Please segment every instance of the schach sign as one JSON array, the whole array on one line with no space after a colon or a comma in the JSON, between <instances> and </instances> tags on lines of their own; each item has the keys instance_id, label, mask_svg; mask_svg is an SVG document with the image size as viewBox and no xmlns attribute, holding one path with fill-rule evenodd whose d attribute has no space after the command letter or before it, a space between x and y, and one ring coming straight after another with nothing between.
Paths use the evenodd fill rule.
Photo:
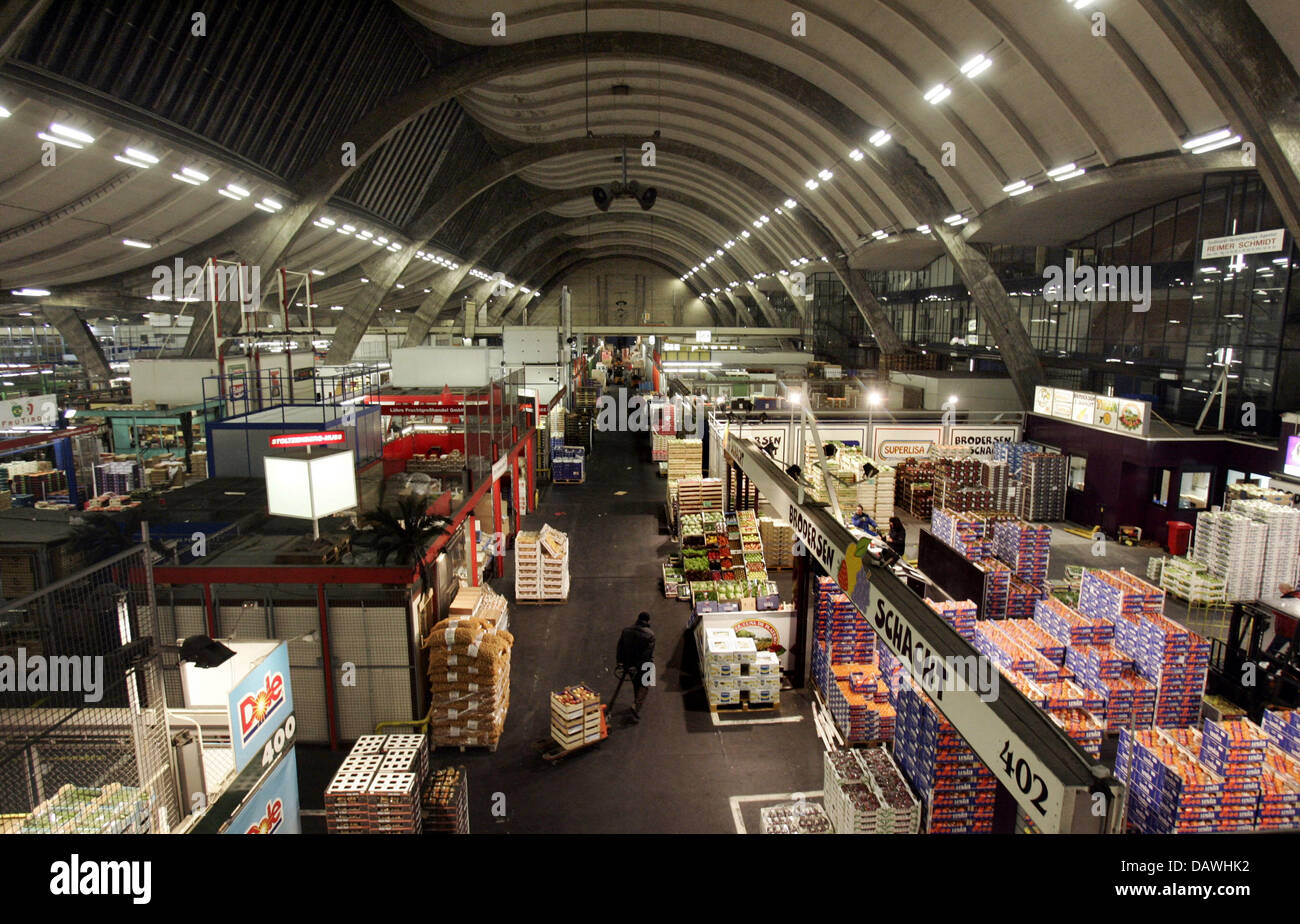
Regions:
<instances>
[{"instance_id":1,"label":"schach sign","mask_svg":"<svg viewBox=\"0 0 1300 924\"><path fill-rule=\"evenodd\" d=\"M292 448L305 446L339 444L346 442L346 434L342 431L325 431L320 432L293 434L286 434L269 437L270 448Z\"/></svg>"}]
</instances>

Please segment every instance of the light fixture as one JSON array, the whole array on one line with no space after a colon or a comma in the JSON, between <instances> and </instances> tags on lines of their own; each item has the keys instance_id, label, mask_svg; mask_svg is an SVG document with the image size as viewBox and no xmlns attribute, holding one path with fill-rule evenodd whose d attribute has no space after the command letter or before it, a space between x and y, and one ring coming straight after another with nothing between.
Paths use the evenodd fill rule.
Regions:
<instances>
[{"instance_id":1,"label":"light fixture","mask_svg":"<svg viewBox=\"0 0 1300 924\"><path fill-rule=\"evenodd\" d=\"M322 276L326 273L322 270L313 268L310 273L315 276Z\"/></svg>"},{"instance_id":2,"label":"light fixture","mask_svg":"<svg viewBox=\"0 0 1300 924\"><path fill-rule=\"evenodd\" d=\"M752 234L747 230L743 230L740 234L741 238L748 239Z\"/></svg>"},{"instance_id":3,"label":"light fixture","mask_svg":"<svg viewBox=\"0 0 1300 924\"><path fill-rule=\"evenodd\" d=\"M720 257L724 255L723 249L719 249L715 251L715 256Z\"/></svg>"},{"instance_id":4,"label":"light fixture","mask_svg":"<svg viewBox=\"0 0 1300 924\"><path fill-rule=\"evenodd\" d=\"M159 159L153 155L135 148L127 147L122 154L114 155L114 160L126 164L140 168L146 169L158 163Z\"/></svg>"},{"instance_id":5,"label":"light fixture","mask_svg":"<svg viewBox=\"0 0 1300 924\"><path fill-rule=\"evenodd\" d=\"M880 147L890 141L892 137L890 133L882 129L877 131L870 137L869 141L873 146Z\"/></svg>"},{"instance_id":6,"label":"light fixture","mask_svg":"<svg viewBox=\"0 0 1300 924\"><path fill-rule=\"evenodd\" d=\"M981 53L968 60L960 69L961 73L971 79L973 79L983 73L992 66L992 60Z\"/></svg>"},{"instance_id":7,"label":"light fixture","mask_svg":"<svg viewBox=\"0 0 1300 924\"><path fill-rule=\"evenodd\" d=\"M0 104L0 118L8 118L11 116L11 112L7 108Z\"/></svg>"},{"instance_id":8,"label":"light fixture","mask_svg":"<svg viewBox=\"0 0 1300 924\"><path fill-rule=\"evenodd\" d=\"M826 169L819 170L818 177L823 181L829 181L833 178L833 174L830 170Z\"/></svg>"},{"instance_id":9,"label":"light fixture","mask_svg":"<svg viewBox=\"0 0 1300 924\"><path fill-rule=\"evenodd\" d=\"M122 239L122 243L126 246L143 249L151 249L153 245L147 242L134 239Z\"/></svg>"},{"instance_id":10,"label":"light fixture","mask_svg":"<svg viewBox=\"0 0 1300 924\"><path fill-rule=\"evenodd\" d=\"M363 276L363 277L360 278L360 282L364 284L364 283L368 283L370 282L369 278Z\"/></svg>"},{"instance_id":11,"label":"light fixture","mask_svg":"<svg viewBox=\"0 0 1300 924\"><path fill-rule=\"evenodd\" d=\"M816 179L811 179L811 178L805 181L805 187L810 190L815 190L820 186ZM754 223L755 227L759 225L757 219Z\"/></svg>"},{"instance_id":12,"label":"light fixture","mask_svg":"<svg viewBox=\"0 0 1300 924\"><path fill-rule=\"evenodd\" d=\"M791 210L795 209L797 206L797 202L791 198L787 198L784 203L785 208Z\"/></svg>"},{"instance_id":13,"label":"light fixture","mask_svg":"<svg viewBox=\"0 0 1300 924\"><path fill-rule=\"evenodd\" d=\"M880 405L882 396L876 392L870 392L868 396L868 403L873 407L877 407Z\"/></svg>"},{"instance_id":14,"label":"light fixture","mask_svg":"<svg viewBox=\"0 0 1300 924\"><path fill-rule=\"evenodd\" d=\"M1077 168L1068 172L1052 177L1054 182L1062 182L1082 175L1086 172L1086 168Z\"/></svg>"},{"instance_id":15,"label":"light fixture","mask_svg":"<svg viewBox=\"0 0 1300 924\"><path fill-rule=\"evenodd\" d=\"M1013 193L1017 190L1025 187L1028 183L1022 179L1003 187L1003 191L1007 193Z\"/></svg>"},{"instance_id":16,"label":"light fixture","mask_svg":"<svg viewBox=\"0 0 1300 924\"><path fill-rule=\"evenodd\" d=\"M952 225L960 224L963 220L963 215L960 213L956 213L945 218L945 223Z\"/></svg>"},{"instance_id":17,"label":"light fixture","mask_svg":"<svg viewBox=\"0 0 1300 924\"><path fill-rule=\"evenodd\" d=\"M1026 184L1015 189L1010 192L1010 197L1016 197L1032 191L1036 187Z\"/></svg>"},{"instance_id":18,"label":"light fixture","mask_svg":"<svg viewBox=\"0 0 1300 924\"><path fill-rule=\"evenodd\" d=\"M51 123L48 130L53 135L57 136L62 139L66 139L86 145L92 144L96 141L94 137L80 130L58 123Z\"/></svg>"},{"instance_id":19,"label":"light fixture","mask_svg":"<svg viewBox=\"0 0 1300 924\"><path fill-rule=\"evenodd\" d=\"M37 288L30 288L26 287L10 291L12 295L30 297L43 297L51 295L48 290Z\"/></svg>"},{"instance_id":20,"label":"light fixture","mask_svg":"<svg viewBox=\"0 0 1300 924\"><path fill-rule=\"evenodd\" d=\"M77 149L83 149L84 146L64 138L57 137L44 132L38 132L37 137L41 140Z\"/></svg>"},{"instance_id":21,"label":"light fixture","mask_svg":"<svg viewBox=\"0 0 1300 924\"><path fill-rule=\"evenodd\" d=\"M878 229L873 231L871 236L878 240L883 240L889 236L888 232Z\"/></svg>"},{"instance_id":22,"label":"light fixture","mask_svg":"<svg viewBox=\"0 0 1300 924\"><path fill-rule=\"evenodd\" d=\"M1242 141L1242 135L1235 135L1196 147L1189 152L1193 154L1202 154L1238 144Z\"/></svg>"},{"instance_id":23,"label":"light fixture","mask_svg":"<svg viewBox=\"0 0 1300 924\"><path fill-rule=\"evenodd\" d=\"M1069 163L1047 171L1046 175L1050 178L1055 178L1064 174L1070 173L1076 169L1076 165L1073 161Z\"/></svg>"},{"instance_id":24,"label":"light fixture","mask_svg":"<svg viewBox=\"0 0 1300 924\"><path fill-rule=\"evenodd\" d=\"M916 229L919 233L927 234L932 230L928 224L923 224Z\"/></svg>"},{"instance_id":25,"label":"light fixture","mask_svg":"<svg viewBox=\"0 0 1300 924\"><path fill-rule=\"evenodd\" d=\"M937 105L951 95L951 89L941 82L928 91L924 96L925 100L933 105Z\"/></svg>"},{"instance_id":26,"label":"light fixture","mask_svg":"<svg viewBox=\"0 0 1300 924\"><path fill-rule=\"evenodd\" d=\"M180 169L180 174L192 181L199 183L207 182L210 178L207 174L187 166Z\"/></svg>"},{"instance_id":27,"label":"light fixture","mask_svg":"<svg viewBox=\"0 0 1300 924\"><path fill-rule=\"evenodd\" d=\"M197 186L201 185L201 181L181 173L173 172L171 175L173 179L190 185Z\"/></svg>"}]
</instances>

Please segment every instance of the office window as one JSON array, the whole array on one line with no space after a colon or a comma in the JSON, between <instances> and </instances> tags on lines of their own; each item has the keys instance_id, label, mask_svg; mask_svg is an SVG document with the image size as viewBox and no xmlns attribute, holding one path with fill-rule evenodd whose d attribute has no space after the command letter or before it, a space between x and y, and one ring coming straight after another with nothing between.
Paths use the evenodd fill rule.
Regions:
<instances>
[{"instance_id":1,"label":"office window","mask_svg":"<svg viewBox=\"0 0 1300 924\"><path fill-rule=\"evenodd\" d=\"M1180 483L1178 508L1183 509L1205 509L1208 505L1210 486L1213 470L1185 470L1182 475Z\"/></svg>"},{"instance_id":2,"label":"office window","mask_svg":"<svg viewBox=\"0 0 1300 924\"><path fill-rule=\"evenodd\" d=\"M1086 463L1086 456L1079 456L1071 455L1069 458L1069 465L1068 484L1071 489L1083 491L1085 485Z\"/></svg>"},{"instance_id":3,"label":"office window","mask_svg":"<svg viewBox=\"0 0 1300 924\"><path fill-rule=\"evenodd\" d=\"M1169 506L1169 491L1172 478L1172 471L1165 468L1153 471L1152 483L1152 502L1162 506Z\"/></svg>"}]
</instances>

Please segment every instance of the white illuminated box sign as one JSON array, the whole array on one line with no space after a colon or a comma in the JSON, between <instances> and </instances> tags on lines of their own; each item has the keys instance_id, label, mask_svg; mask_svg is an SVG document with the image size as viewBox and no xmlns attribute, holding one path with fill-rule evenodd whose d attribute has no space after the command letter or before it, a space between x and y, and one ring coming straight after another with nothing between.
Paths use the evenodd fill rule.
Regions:
<instances>
[{"instance_id":1,"label":"white illuminated box sign","mask_svg":"<svg viewBox=\"0 0 1300 924\"><path fill-rule=\"evenodd\" d=\"M710 343L712 338L712 331L708 329L701 329L696 331L695 336L696 342L703 343Z\"/></svg>"},{"instance_id":2,"label":"white illuminated box sign","mask_svg":"<svg viewBox=\"0 0 1300 924\"><path fill-rule=\"evenodd\" d=\"M341 452L288 457L265 457L264 462L269 513L273 515L315 520L358 505L353 452L349 449Z\"/></svg>"}]
</instances>

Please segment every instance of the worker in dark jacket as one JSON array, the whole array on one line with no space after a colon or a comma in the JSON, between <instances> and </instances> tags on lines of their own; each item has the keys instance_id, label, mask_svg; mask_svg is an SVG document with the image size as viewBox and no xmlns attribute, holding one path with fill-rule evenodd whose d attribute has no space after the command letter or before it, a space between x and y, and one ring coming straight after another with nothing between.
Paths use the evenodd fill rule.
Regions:
<instances>
[{"instance_id":1,"label":"worker in dark jacket","mask_svg":"<svg viewBox=\"0 0 1300 924\"><path fill-rule=\"evenodd\" d=\"M901 521L897 516L891 516L889 520L889 531L888 544L898 555L901 558L904 554L906 543L906 530Z\"/></svg>"},{"instance_id":2,"label":"worker in dark jacket","mask_svg":"<svg viewBox=\"0 0 1300 924\"><path fill-rule=\"evenodd\" d=\"M640 721L640 711L653 678L653 663L655 647L655 634L650 628L650 615L643 611L638 616L635 624L624 629L619 638L616 658L619 675L632 682L634 694L633 721Z\"/></svg>"}]
</instances>

